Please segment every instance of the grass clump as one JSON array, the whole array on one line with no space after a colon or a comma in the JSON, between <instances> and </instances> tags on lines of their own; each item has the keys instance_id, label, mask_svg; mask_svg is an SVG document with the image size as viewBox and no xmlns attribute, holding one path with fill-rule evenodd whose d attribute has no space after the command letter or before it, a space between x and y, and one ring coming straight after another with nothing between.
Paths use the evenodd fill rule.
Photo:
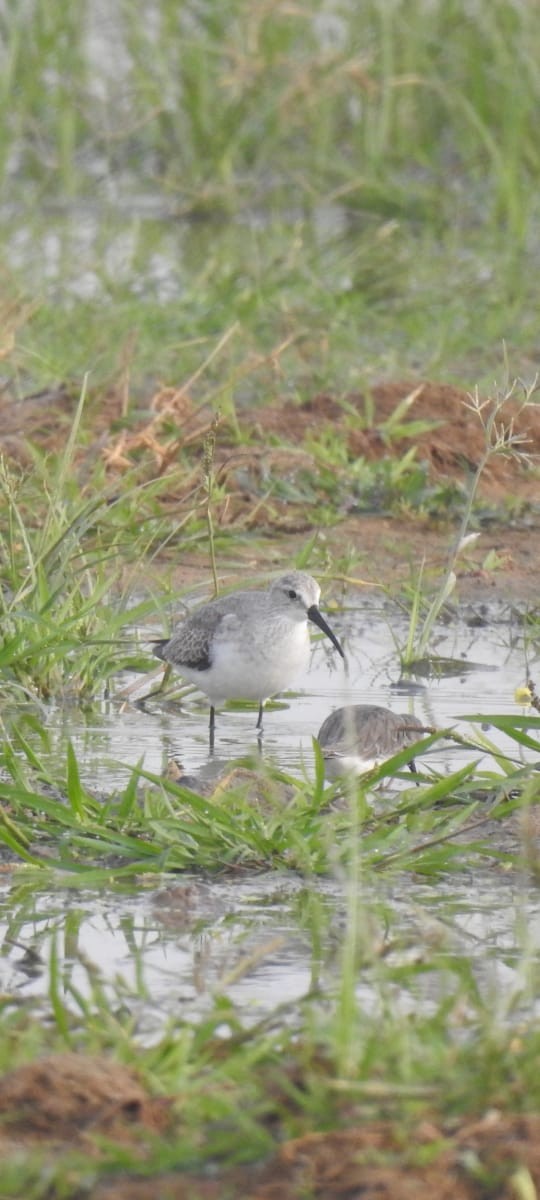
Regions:
<instances>
[{"instance_id":1,"label":"grass clump","mask_svg":"<svg viewBox=\"0 0 540 1200\"><path fill-rule=\"evenodd\" d=\"M125 627L150 610L148 601L134 605L128 592L121 595L117 548L125 533L117 528L107 502L93 496L81 498L78 487L65 487L59 478L57 488L50 490L45 465L36 461L36 472L26 481L3 465L0 483L7 525L2 548L5 587L2 596L2 629L0 661L5 690L18 697L85 696L100 690L113 672L141 659L128 647L122 648L120 636ZM40 484L47 489L44 506L42 492L39 502L43 522L29 508L33 503L32 493L39 494Z\"/></svg>"},{"instance_id":2,"label":"grass clump","mask_svg":"<svg viewBox=\"0 0 540 1200\"><path fill-rule=\"evenodd\" d=\"M158 469L149 480L134 454L133 464L125 460L120 489L111 460L121 452L123 434L116 436L104 471L102 458L86 451L89 434L83 420L86 388L82 392L67 432L57 434L57 448L44 452L29 440L26 445L31 467L0 460L0 504L4 518L0 547L3 577L0 661L5 693L14 697L72 699L105 694L109 679L120 671L147 666L149 658L138 650L134 626L155 610L156 604L139 564L149 565L154 555L179 537L186 546L205 536L205 492L200 472L192 468L193 488L183 489L183 505L173 522L163 510L162 495L174 486L175 474L182 475L183 464L172 465L165 479ZM181 442L177 442L168 456L181 458Z\"/></svg>"},{"instance_id":3,"label":"grass clump","mask_svg":"<svg viewBox=\"0 0 540 1200\"><path fill-rule=\"evenodd\" d=\"M390 809L373 807L373 789L398 777L409 784L410 772L400 775L411 753L404 751L385 762L351 790L349 806L342 798L342 784L326 790L320 771L314 785L257 763L233 766L206 795L137 766L123 787L103 796L85 782L85 769L68 741L63 763L51 763L48 732L32 714L8 728L1 761L4 772L2 795L7 807L0 828L0 840L14 853L34 866L71 872L83 882L109 877L111 868L123 875L160 871L210 871L276 869L297 871L306 877L348 873L359 855L364 877L404 870L434 878L450 869L468 853L481 859L501 855L482 835L487 823L504 819L527 793L527 806L535 802L534 768L521 763L520 748L539 749L534 733L540 718L492 717L492 724L506 734L515 747L502 754L479 729L470 744L480 755L491 754L496 769L479 768L476 757L452 773L425 771L396 797ZM429 734L418 746L426 751L445 733Z\"/></svg>"},{"instance_id":4,"label":"grass clump","mask_svg":"<svg viewBox=\"0 0 540 1200\"><path fill-rule=\"evenodd\" d=\"M366 817L365 798L330 822L326 836L334 879L341 877L344 889L330 900L309 887L295 893L296 923L311 943L312 981L296 1000L267 994L266 1013L241 1012L230 996L236 985L255 971L271 972L278 939L270 935L266 949L246 941L217 952L214 975L208 944L219 946L233 917L215 903L190 917L187 898L194 879L170 875L161 880L171 895L145 891L165 920L160 935L173 944L192 927L197 944L198 1017L174 1011L149 1038L142 1011L158 1012L164 985L146 977L140 910L121 915L121 926L135 971L132 982L123 974L128 960L125 953L112 978L84 949L82 906L68 902L65 877L56 879L57 907L66 923L66 940L59 935L64 923L33 917L33 957L47 981L47 993L22 1005L5 993L0 1031L0 1062L11 1069L49 1053L76 1052L83 1068L86 1056L107 1055L112 1079L116 1062L133 1067L150 1095L166 1097L167 1126L161 1133L137 1129L137 1148L111 1125L104 1137L95 1114L93 1129L99 1151L92 1159L93 1180L148 1179L210 1168L226 1186L232 1165L260 1163L290 1139L369 1127L373 1121L394 1124L400 1137L425 1117L451 1131L462 1113L477 1115L489 1109L528 1113L540 1104L535 1062L539 1034L509 989L494 1000L488 959L477 961L460 938L459 910L432 889L423 902L414 886L416 849L423 848L425 878L445 876L457 885L457 861L443 855L444 841L454 835L445 807L462 795L466 834L475 805L472 771L404 792L392 812ZM300 863L297 842L304 842L302 860L309 879L315 841L325 839L313 801L308 823L307 800L299 784L286 812L244 804L240 788L229 792L224 806L161 781L159 799L153 790L140 814L154 845L167 842L177 821L177 844L199 841L200 862L213 835L215 863L225 864L227 845L236 829L237 865L258 865L288 829L289 858L281 861L296 875ZM44 1137L23 1164L5 1148L4 1190L15 1197L32 1184L38 1197L51 1194L51 1187L82 1187L89 1170L88 1139L82 1151L71 1138L65 1147L56 1120L54 1164L42 1178L51 1153ZM66 823L72 822L71 851L80 850L92 831L98 853L107 848L90 825L90 804L71 761ZM11 896L10 944L26 944L25 926L40 888L35 873L20 872ZM82 889L129 885L117 863L80 874ZM481 866L474 849L461 838L459 871ZM122 803L126 831L136 819L125 794ZM339 855L340 825L348 824L347 855ZM182 991L170 962L166 990ZM140 896L144 866L140 855L133 887ZM55 836L59 817L50 806L48 837ZM440 858L427 865L438 837ZM390 864L397 843L402 852L399 864ZM185 888L185 911L175 894ZM230 1193L245 1194L245 1180ZM25 807L21 791L18 819Z\"/></svg>"}]
</instances>

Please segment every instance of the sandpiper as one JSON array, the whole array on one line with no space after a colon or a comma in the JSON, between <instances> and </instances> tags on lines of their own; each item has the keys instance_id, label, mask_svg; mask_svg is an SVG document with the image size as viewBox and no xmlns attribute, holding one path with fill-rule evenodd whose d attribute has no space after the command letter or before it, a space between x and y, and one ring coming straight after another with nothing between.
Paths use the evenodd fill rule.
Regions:
<instances>
[{"instance_id":1,"label":"sandpiper","mask_svg":"<svg viewBox=\"0 0 540 1200\"><path fill-rule=\"evenodd\" d=\"M335 710L324 721L317 736L323 755L326 774L329 779L335 779L343 775L361 775L371 770L406 747L418 741L424 733L433 732L416 717L405 713L395 713L383 706L371 705L350 705ZM416 767L412 756L407 766L414 772Z\"/></svg>"},{"instance_id":2,"label":"sandpiper","mask_svg":"<svg viewBox=\"0 0 540 1200\"><path fill-rule=\"evenodd\" d=\"M214 744L215 708L228 699L259 701L257 729L262 730L264 701L287 687L308 666L310 649L308 621L312 622L324 632L344 659L344 653L339 641L319 610L320 587L312 576L301 571L291 571L274 582L265 590L240 590L206 603L189 615L176 629L169 640L159 641L154 647L154 654L175 667L181 675L196 685L210 700L210 744Z\"/></svg>"}]
</instances>

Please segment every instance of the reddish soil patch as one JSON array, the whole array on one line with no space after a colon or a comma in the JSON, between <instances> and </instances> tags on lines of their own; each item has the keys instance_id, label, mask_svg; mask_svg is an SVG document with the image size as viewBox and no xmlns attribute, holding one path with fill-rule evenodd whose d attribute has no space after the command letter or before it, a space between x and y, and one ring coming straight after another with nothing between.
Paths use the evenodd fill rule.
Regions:
<instances>
[{"instance_id":1,"label":"reddish soil patch","mask_svg":"<svg viewBox=\"0 0 540 1200\"><path fill-rule=\"evenodd\" d=\"M385 457L400 457L415 445L418 459L428 463L433 478L456 478L477 468L486 440L478 414L472 410L468 394L450 385L406 380L375 385L369 394L350 393L341 401L323 392L299 405L277 399L261 407L239 409L235 424L225 417L220 421L215 463L223 478L247 467L264 471L281 459L292 468L310 461L309 443L340 427L351 460L362 456L371 461ZM213 426L213 413L207 403L197 403L183 390L163 388L131 416L123 393L96 398L89 408L90 428L85 457L102 456L110 472L118 474L143 463L146 476L175 472L180 451L192 448L199 468L203 438ZM17 400L5 390L0 396L0 448L9 456L29 462L27 444L32 442L48 450L59 450L65 442L77 399L64 385ZM481 480L481 493L495 499L511 493L538 499L538 487L528 469L531 462L540 463L540 404L523 405L510 397L499 410L498 425L510 426L520 440L513 457L501 455L491 461ZM494 403L486 397L482 411L486 421ZM250 437L247 447L238 446L238 431ZM394 420L399 405L404 406L400 419Z\"/></svg>"},{"instance_id":2,"label":"reddish soil patch","mask_svg":"<svg viewBox=\"0 0 540 1200\"><path fill-rule=\"evenodd\" d=\"M225 417L220 423L216 458L218 469L228 475L234 466L260 463L262 471L280 455L293 467L311 459L308 443L340 427L351 460L361 456L371 461L386 457L400 457L415 445L418 459L428 463L433 478L454 478L475 470L485 449L485 436L482 423L467 393L450 385L405 380L375 385L369 394L350 393L341 401L323 392L298 405L276 400L261 407L238 410L238 429L252 438L247 449L239 447L236 429ZM168 388L158 393L150 402L150 419L112 439L102 450L109 468L120 471L133 465L141 451L148 451L160 473L173 467L179 448L199 444L212 425L212 415L207 405L195 406L184 392ZM528 471L530 460L540 462L540 405L531 404L523 408L519 401L510 398L501 406L496 425L510 427L519 440L514 457L502 455L492 459L481 480L482 494L495 498L515 489L539 497ZM481 414L486 422L494 403L486 397ZM390 420L400 405L405 408L391 433ZM296 447L303 447L305 458L300 457Z\"/></svg>"},{"instance_id":3,"label":"reddish soil patch","mask_svg":"<svg viewBox=\"0 0 540 1200\"><path fill-rule=\"evenodd\" d=\"M353 393L342 401L322 393L297 406L278 399L261 407L238 410L238 426L247 441L239 445L238 428L224 417L217 432L214 467L218 483L224 485L225 497L215 507L216 524L253 530L273 543L261 553L249 550L249 566L253 572L289 560L313 528L312 506L304 500L279 499L267 485L268 476L292 483L306 471L316 491L319 472L313 444L338 428L350 461L402 457L413 445L433 481L465 482L481 461L485 440L482 424L466 393L449 385L404 380L375 386L369 394ZM204 502L202 462L204 438L213 427L214 416L207 403L197 404L183 390L163 388L133 412L122 390L89 401L84 449L79 450L77 468L83 489L96 458L102 458L112 479L134 469L141 480L164 475L168 480L161 504L176 520ZM540 484L532 464L540 464L540 403L522 407L518 400L509 399L499 416L522 439L516 454L493 457L482 476L478 494L493 508L493 518L478 545L460 564L460 597L469 599L497 589L506 597L537 603L540 592ZM351 510L347 517L345 507L332 527L322 532L334 557L353 546L363 576L374 584L402 583L423 557L434 568L444 565L452 539L452 525L443 528L420 513L397 515ZM23 465L30 463L29 442L50 450L63 448L77 398L62 387L14 401L6 390L0 397L0 449ZM505 526L502 504L511 498L528 517L516 527ZM182 554L181 585L200 577L201 562ZM401 404L400 434L389 434L389 422ZM487 419L491 402L486 400L482 418Z\"/></svg>"},{"instance_id":4,"label":"reddish soil patch","mask_svg":"<svg viewBox=\"0 0 540 1200\"><path fill-rule=\"evenodd\" d=\"M414 446L417 460L427 464L432 480L459 480L470 475L480 463L485 447L485 433L478 413L472 410L468 394L449 385L406 380L376 385L369 394L351 393L342 402L323 392L297 406L277 399L261 407L238 410L237 426L225 417L220 421L215 454L217 480L227 485L229 496L220 516L226 524L240 520L243 525L258 527L267 524L294 531L294 505L260 502L264 479L271 473L292 478L299 470L317 471L317 462L311 448L313 442L339 430L351 462L362 456L370 462L384 458L401 458ZM191 447L195 450L195 475L184 478L184 487L190 491L200 470L201 441L212 427L213 415L206 404L196 406L184 392L167 387L151 398L148 416L115 437L110 435L117 403L111 396L98 415L98 442L109 471L121 473L144 460L147 474L175 473L179 452ZM482 476L479 493L496 504L511 494L523 501L538 500L538 480L530 470L531 462L540 463L540 405L531 404L523 408L519 401L509 398L500 409L497 426L506 425L519 440L513 455L499 455L491 460ZM486 398L482 412L484 423L492 409L493 402ZM401 404L404 411L391 432L390 422ZM238 445L238 431L248 437L247 445ZM310 523L297 512L305 529Z\"/></svg>"},{"instance_id":5,"label":"reddish soil patch","mask_svg":"<svg viewBox=\"0 0 540 1200\"><path fill-rule=\"evenodd\" d=\"M386 1122L367 1123L361 1127L330 1133L312 1134L285 1144L256 1185L245 1193L252 1200L294 1200L307 1194L321 1200L410 1200L464 1200L515 1198L519 1194L514 1186L517 1170L526 1170L534 1183L540 1182L540 1118L536 1116L504 1117L497 1112L477 1122L464 1125L452 1135L426 1121L415 1129L398 1131Z\"/></svg>"},{"instance_id":6,"label":"reddish soil patch","mask_svg":"<svg viewBox=\"0 0 540 1200\"><path fill-rule=\"evenodd\" d=\"M266 1163L219 1169L214 1163L211 1173L176 1172L150 1176L137 1174L137 1161L143 1171L148 1149L161 1135L170 1143L181 1117L173 1107L174 1098L152 1099L132 1072L109 1060L70 1053L49 1057L19 1068L0 1078L0 1150L4 1163L25 1146L49 1161L78 1148L91 1155L99 1171L100 1135L125 1147L133 1169L95 1185L92 1200L174 1200L295 1200L308 1196L321 1200L423 1200L514 1200L518 1196L535 1195L540 1186L540 1116L532 1114L506 1116L498 1111L451 1128L426 1120L409 1128L386 1121L363 1121L361 1125L332 1132L316 1132L284 1143Z\"/></svg>"},{"instance_id":7,"label":"reddish soil patch","mask_svg":"<svg viewBox=\"0 0 540 1200\"><path fill-rule=\"evenodd\" d=\"M415 445L418 460L428 462L432 478L460 478L476 469L484 453L485 435L478 414L472 410L468 394L452 386L428 382L401 381L375 385L369 396L353 393L346 397L348 409L357 410L360 426L356 428L351 420L346 436L350 458L361 456L371 461L385 457L400 456ZM511 426L520 440L516 458L502 455L492 459L482 477L480 491L486 497L499 501L516 488L521 497L530 496L538 500L538 487L529 470L529 460L540 461L540 405L530 405L523 409L515 400L509 399L501 408L497 425ZM308 401L298 410L293 422L294 433L332 425L344 418L343 406L329 395L321 394ZM418 422L430 427L422 431L418 428L409 436L405 433L393 442L387 425L401 403L407 400L411 400L399 424ZM280 427L290 434L290 407L287 416L283 409L264 410L260 424L264 430L278 432ZM483 414L485 420L491 411L492 402L486 399Z\"/></svg>"}]
</instances>

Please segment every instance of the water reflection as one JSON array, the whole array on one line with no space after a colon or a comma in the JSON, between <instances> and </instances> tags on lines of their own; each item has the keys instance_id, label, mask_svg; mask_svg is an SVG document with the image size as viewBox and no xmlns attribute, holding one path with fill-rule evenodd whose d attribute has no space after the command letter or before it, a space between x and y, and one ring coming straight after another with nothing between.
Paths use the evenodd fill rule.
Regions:
<instances>
[{"instance_id":1,"label":"water reflection","mask_svg":"<svg viewBox=\"0 0 540 1200\"><path fill-rule=\"evenodd\" d=\"M216 995L226 995L248 1024L272 1012L277 1005L298 1003L315 985L331 994L346 920L344 895L334 880L317 884L317 916L310 929L309 909L312 890L296 879L271 873L237 881L203 882L195 876L164 886L146 886L138 892L114 889L99 898L93 893L39 892L39 918L28 896L26 910L16 887L4 882L0 899L1 987L4 998L38 1007L48 993L51 949L54 941L64 1004L80 1016L80 997L91 996L96 985L105 994L111 1011L118 1010L147 1039L159 1034L167 1017L195 1019L212 1009ZM540 949L540 896L524 883L487 870L468 878L439 881L436 888L397 878L390 887L381 886L379 897L358 898L364 948L359 960L358 997L369 1013L388 1001L390 988L394 1009L403 1013L432 1010L444 996L459 992L465 958L471 967L485 1005L497 1003L497 1015L504 1019L518 1006L537 1016L540 1002L530 989ZM325 940L320 944L321 905L324 911ZM385 930L385 907L393 914ZM384 995L380 992L384 960Z\"/></svg>"}]
</instances>

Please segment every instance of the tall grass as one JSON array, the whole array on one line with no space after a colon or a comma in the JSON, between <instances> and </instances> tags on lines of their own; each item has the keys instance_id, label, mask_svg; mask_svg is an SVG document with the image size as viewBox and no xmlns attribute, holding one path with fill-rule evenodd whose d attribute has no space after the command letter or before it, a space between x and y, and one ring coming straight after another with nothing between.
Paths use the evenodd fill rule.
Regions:
<instances>
[{"instance_id":1,"label":"tall grass","mask_svg":"<svg viewBox=\"0 0 540 1200\"><path fill-rule=\"evenodd\" d=\"M181 206L202 205L275 191L303 201L327 192L346 195L349 205L387 207L392 194L395 212L421 213L424 202L448 214L456 205L468 208L467 190L473 191L478 213L508 222L514 237L523 232L532 179L537 178L540 161L536 116L540 99L539 76L540 18L535 4L496 0L491 4L417 0L374 0L337 9L319 0L310 6L229 0L222 4L177 4L172 0L156 0L150 22L144 9L121 1L108 7L106 22L89 1L71 5L65 0L36 0L28 6L10 4L4 15L2 77L8 116L1 138L4 181L34 176L42 192L56 194L59 180L66 193L93 191L95 178L112 178L126 169L178 196Z\"/></svg>"},{"instance_id":2,"label":"tall grass","mask_svg":"<svg viewBox=\"0 0 540 1200\"><path fill-rule=\"evenodd\" d=\"M243 336L229 351L234 368L248 347L263 355L290 336L282 380L293 396L307 386L346 389L394 372L448 370L468 383L493 376L493 362L506 338L515 373L524 370L513 351L528 353L536 338L539 150L536 132L540 14L535 3L496 0L491 5L439 0L373 0L354 5L225 0L223 4L156 0L151 12L122 0L103 8L89 0L30 0L24 5L8 3L0 19L0 81L6 114L0 130L0 193L5 267L0 276L0 301L22 287L38 310L16 346L21 386L35 386L92 369L94 382L114 377L128 358L133 381L188 378L200 360L200 344L210 348L236 320ZM270 369L260 383L269 391L277 382Z\"/></svg>"},{"instance_id":3,"label":"tall grass","mask_svg":"<svg viewBox=\"0 0 540 1200\"><path fill-rule=\"evenodd\" d=\"M85 400L84 386L65 443L58 451L45 454L27 444L33 458L32 469L17 467L0 458L0 510L3 519L0 537L1 589L0 671L4 697L82 697L102 692L108 678L122 669L145 661L128 630L156 607L138 567L128 564L145 560L171 527L151 501L165 487L162 480L147 487L126 479L121 494L103 479L99 461L85 486L81 486L81 423Z\"/></svg>"}]
</instances>

